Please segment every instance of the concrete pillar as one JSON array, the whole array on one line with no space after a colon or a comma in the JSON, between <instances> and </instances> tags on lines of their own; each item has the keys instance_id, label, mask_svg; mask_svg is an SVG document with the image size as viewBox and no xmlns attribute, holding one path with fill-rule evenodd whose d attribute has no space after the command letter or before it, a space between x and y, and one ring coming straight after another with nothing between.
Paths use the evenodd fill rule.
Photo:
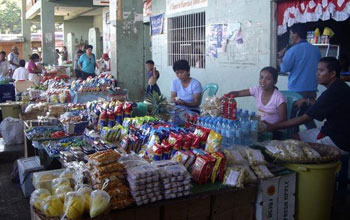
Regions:
<instances>
[{"instance_id":1,"label":"concrete pillar","mask_svg":"<svg viewBox=\"0 0 350 220\"><path fill-rule=\"evenodd\" d=\"M66 47L67 45L68 56L68 60L73 60L77 49L76 50L75 45L76 39L74 33L68 33L67 36L67 43Z\"/></svg>"},{"instance_id":2,"label":"concrete pillar","mask_svg":"<svg viewBox=\"0 0 350 220\"><path fill-rule=\"evenodd\" d=\"M100 32L98 28L90 28L89 31L88 44L93 46L93 47L92 53L94 53L96 57L96 59L99 59L101 56L101 45L100 36Z\"/></svg>"},{"instance_id":3,"label":"concrete pillar","mask_svg":"<svg viewBox=\"0 0 350 220\"><path fill-rule=\"evenodd\" d=\"M112 28L111 29L111 46L112 72L116 73L118 84L120 87L128 89L130 100L141 100L144 96L144 58L143 52L144 48L143 35L143 1L137 0L112 0L110 3L110 12Z\"/></svg>"},{"instance_id":4,"label":"concrete pillar","mask_svg":"<svg viewBox=\"0 0 350 220\"><path fill-rule=\"evenodd\" d=\"M42 41L42 53L43 63L49 65L49 64L53 65L55 62L55 21L54 8L54 4L50 2L47 1L49 0L41 0L41 19Z\"/></svg>"},{"instance_id":5,"label":"concrete pillar","mask_svg":"<svg viewBox=\"0 0 350 220\"><path fill-rule=\"evenodd\" d=\"M28 61L29 57L30 56L32 52L31 47L31 21L26 19L26 0L22 0L22 11L21 9L22 17L22 34L24 39L23 46L23 51L20 51L21 54L23 58L27 61Z\"/></svg>"}]
</instances>

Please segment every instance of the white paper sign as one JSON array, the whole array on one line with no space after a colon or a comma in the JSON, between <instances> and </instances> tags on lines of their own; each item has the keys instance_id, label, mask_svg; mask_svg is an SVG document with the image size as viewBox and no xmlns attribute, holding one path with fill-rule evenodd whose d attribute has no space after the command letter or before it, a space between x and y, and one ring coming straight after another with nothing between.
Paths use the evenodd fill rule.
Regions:
<instances>
[{"instance_id":1,"label":"white paper sign","mask_svg":"<svg viewBox=\"0 0 350 220\"><path fill-rule=\"evenodd\" d=\"M207 7L208 3L208 0L167 0L166 5L167 12L168 14L180 12L190 10L196 9L204 7Z\"/></svg>"}]
</instances>

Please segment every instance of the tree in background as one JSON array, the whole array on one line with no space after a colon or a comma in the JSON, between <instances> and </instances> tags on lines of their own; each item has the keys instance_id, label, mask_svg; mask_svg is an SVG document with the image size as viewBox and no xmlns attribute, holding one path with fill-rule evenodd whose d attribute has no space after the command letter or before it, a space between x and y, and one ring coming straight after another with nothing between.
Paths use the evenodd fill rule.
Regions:
<instances>
[{"instance_id":1,"label":"tree in background","mask_svg":"<svg viewBox=\"0 0 350 220\"><path fill-rule=\"evenodd\" d=\"M0 0L0 34L21 34L21 9L20 5L21 1L15 0Z\"/></svg>"}]
</instances>

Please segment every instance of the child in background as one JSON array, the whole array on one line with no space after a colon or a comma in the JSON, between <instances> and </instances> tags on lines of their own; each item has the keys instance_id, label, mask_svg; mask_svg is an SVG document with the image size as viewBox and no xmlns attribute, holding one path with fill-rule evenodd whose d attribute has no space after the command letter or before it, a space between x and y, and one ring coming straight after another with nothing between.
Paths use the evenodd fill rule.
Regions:
<instances>
[{"instance_id":1,"label":"child in background","mask_svg":"<svg viewBox=\"0 0 350 220\"><path fill-rule=\"evenodd\" d=\"M239 91L233 91L229 93L235 95L235 97L254 96L256 100L256 106L258 111L258 115L260 115L262 121L265 121L271 124L287 120L287 106L285 98L282 93L280 93L275 85L277 82L278 77L278 73L276 69L269 66L270 67L265 67L260 71L259 86Z\"/></svg>"},{"instance_id":2,"label":"child in background","mask_svg":"<svg viewBox=\"0 0 350 220\"><path fill-rule=\"evenodd\" d=\"M24 61L23 59L19 61L19 67L16 69L15 70L12 78L17 81L20 80L29 80L29 72L25 67L25 63L26 65L25 59Z\"/></svg>"},{"instance_id":3,"label":"child in background","mask_svg":"<svg viewBox=\"0 0 350 220\"><path fill-rule=\"evenodd\" d=\"M161 94L158 84L157 86L157 81L159 78L159 73L156 69L152 60L148 60L147 62L146 60L147 78L148 85L147 88L147 94L152 94L153 92L154 91L161 95Z\"/></svg>"}]
</instances>

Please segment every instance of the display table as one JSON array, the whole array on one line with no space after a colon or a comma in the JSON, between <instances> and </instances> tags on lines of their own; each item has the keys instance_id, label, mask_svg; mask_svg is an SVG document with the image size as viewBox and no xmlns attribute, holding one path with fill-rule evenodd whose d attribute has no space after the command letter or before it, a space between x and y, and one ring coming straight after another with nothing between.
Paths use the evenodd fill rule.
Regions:
<instances>
[{"instance_id":1,"label":"display table","mask_svg":"<svg viewBox=\"0 0 350 220\"><path fill-rule=\"evenodd\" d=\"M224 187L218 183L216 184L208 184L200 186L194 186L193 190L198 191L198 192L185 197L169 200L164 200L151 204L140 206L135 206L120 210L113 210L102 219L135 220L141 219L144 220L159 220L157 219L169 220L196 219L200 220L209 219L214 220L223 219L246 220L253 220L254 216L255 204L257 192L257 187L253 185L248 186L243 189L228 187ZM32 220L41 220L32 210Z\"/></svg>"}]
</instances>

